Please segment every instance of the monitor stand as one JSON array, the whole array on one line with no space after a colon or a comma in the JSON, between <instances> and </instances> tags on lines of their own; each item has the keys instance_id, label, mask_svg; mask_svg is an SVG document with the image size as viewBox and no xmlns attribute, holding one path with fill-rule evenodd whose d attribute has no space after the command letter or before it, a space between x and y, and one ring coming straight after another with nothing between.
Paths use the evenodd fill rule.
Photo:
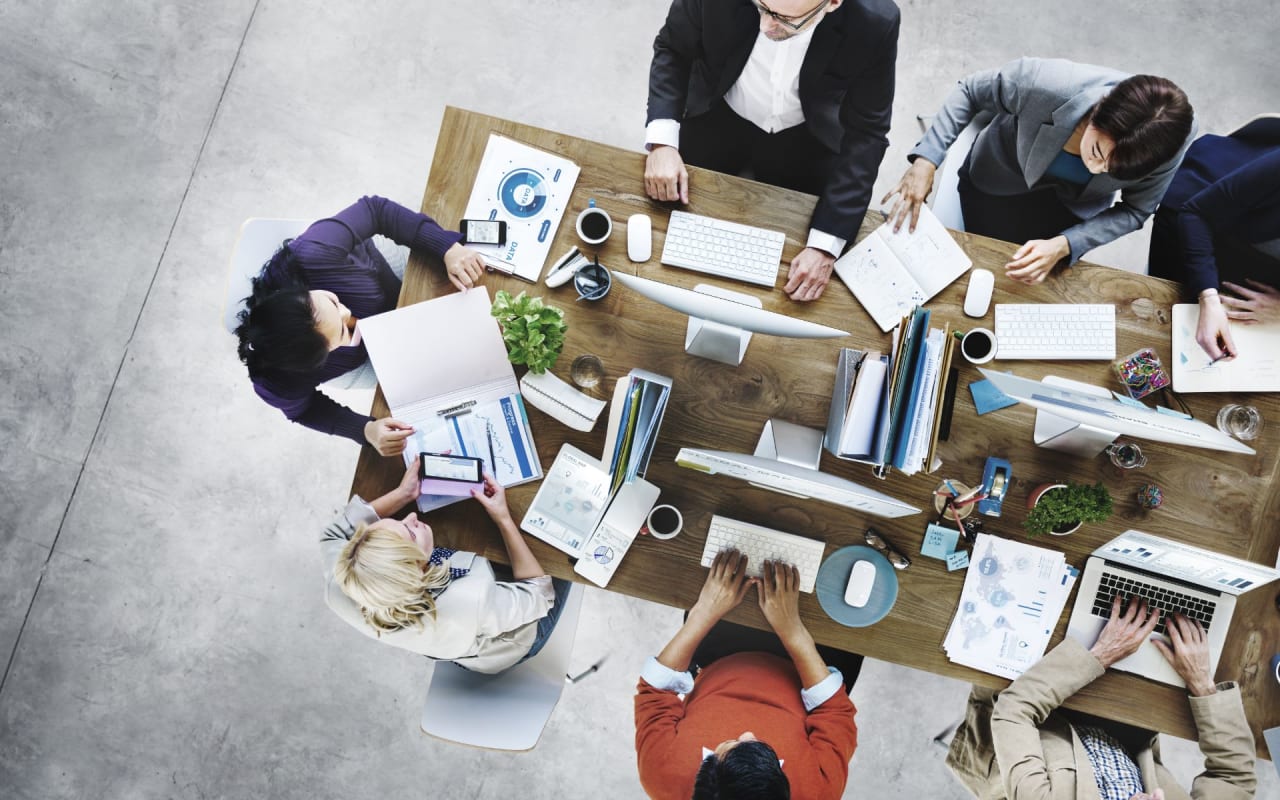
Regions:
<instances>
[{"instance_id":1,"label":"monitor stand","mask_svg":"<svg viewBox=\"0 0 1280 800\"><path fill-rule=\"evenodd\" d=\"M1054 415L1037 408L1033 436L1033 441L1037 446L1060 451L1087 458L1098 456L1118 437L1118 433ZM1104 388L1050 375L1044 378L1043 383L1108 398L1111 394Z\"/></svg>"},{"instance_id":2,"label":"monitor stand","mask_svg":"<svg viewBox=\"0 0 1280 800\"><path fill-rule=\"evenodd\" d=\"M770 419L765 422L753 455L813 470L819 470L824 435L822 431L776 419ZM783 491L773 486L767 486L748 481L752 485L807 500L808 496Z\"/></svg>"},{"instance_id":3,"label":"monitor stand","mask_svg":"<svg viewBox=\"0 0 1280 800\"><path fill-rule=\"evenodd\" d=\"M685 353L734 366L741 364L752 336L751 332L737 327L690 316L686 334ZM698 284L693 291L710 296L728 300L756 308L762 308L762 302L753 296L705 284Z\"/></svg>"}]
</instances>

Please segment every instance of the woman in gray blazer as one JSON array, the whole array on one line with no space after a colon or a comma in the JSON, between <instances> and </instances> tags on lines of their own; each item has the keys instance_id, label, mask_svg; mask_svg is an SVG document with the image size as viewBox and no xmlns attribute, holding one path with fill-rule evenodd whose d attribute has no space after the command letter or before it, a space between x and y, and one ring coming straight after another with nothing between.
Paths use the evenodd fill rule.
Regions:
<instances>
[{"instance_id":1,"label":"woman in gray blazer","mask_svg":"<svg viewBox=\"0 0 1280 800\"><path fill-rule=\"evenodd\" d=\"M952 143L977 113L985 111L995 116L977 138L959 175L962 210L967 231L1023 244L1005 266L1007 276L1026 283L1039 283L1060 263L1073 263L1089 250L1139 228L1155 210L1195 133L1194 113L1184 93L1167 79L1146 75L1131 76L1110 69L1057 59L1021 58L995 70L980 71L963 78L945 102L927 133L908 156L912 164L893 193L899 195L889 215L897 229L909 216L914 230L920 207L932 188L934 173Z\"/></svg>"}]
</instances>

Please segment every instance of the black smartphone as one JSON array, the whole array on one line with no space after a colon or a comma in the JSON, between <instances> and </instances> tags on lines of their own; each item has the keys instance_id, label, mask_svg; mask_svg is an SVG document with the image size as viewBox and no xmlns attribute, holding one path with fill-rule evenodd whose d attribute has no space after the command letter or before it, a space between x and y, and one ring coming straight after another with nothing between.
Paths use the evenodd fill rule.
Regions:
<instances>
[{"instance_id":1,"label":"black smartphone","mask_svg":"<svg viewBox=\"0 0 1280 800\"><path fill-rule=\"evenodd\" d=\"M441 454L421 453L420 476L422 480L435 479L471 483L478 483L482 481L483 460L479 458L466 457Z\"/></svg>"},{"instance_id":2,"label":"black smartphone","mask_svg":"<svg viewBox=\"0 0 1280 800\"><path fill-rule=\"evenodd\" d=\"M470 244L502 245L506 243L507 222L499 220L479 220L463 219L460 223L460 231L463 237L463 243Z\"/></svg>"}]
</instances>

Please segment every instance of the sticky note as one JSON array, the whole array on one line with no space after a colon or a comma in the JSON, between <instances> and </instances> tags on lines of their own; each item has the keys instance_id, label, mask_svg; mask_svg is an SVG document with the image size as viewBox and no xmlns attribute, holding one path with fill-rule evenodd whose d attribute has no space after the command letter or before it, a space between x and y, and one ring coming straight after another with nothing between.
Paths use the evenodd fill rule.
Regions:
<instances>
[{"instance_id":1,"label":"sticky note","mask_svg":"<svg viewBox=\"0 0 1280 800\"><path fill-rule=\"evenodd\" d=\"M1003 393L987 379L969 383L969 387L978 416L1016 404L1016 400Z\"/></svg>"},{"instance_id":2,"label":"sticky note","mask_svg":"<svg viewBox=\"0 0 1280 800\"><path fill-rule=\"evenodd\" d=\"M946 560L948 571L955 571L967 567L969 563L969 555L967 551L961 550L952 553L947 556Z\"/></svg>"},{"instance_id":3,"label":"sticky note","mask_svg":"<svg viewBox=\"0 0 1280 800\"><path fill-rule=\"evenodd\" d=\"M931 524L927 527L921 549L921 555L944 560L954 551L959 538L959 531Z\"/></svg>"},{"instance_id":4,"label":"sticky note","mask_svg":"<svg viewBox=\"0 0 1280 800\"><path fill-rule=\"evenodd\" d=\"M1179 418L1188 419L1193 419L1190 415L1173 409L1162 406L1156 406L1156 412L1161 413Z\"/></svg>"},{"instance_id":5,"label":"sticky note","mask_svg":"<svg viewBox=\"0 0 1280 800\"><path fill-rule=\"evenodd\" d=\"M1146 405L1140 401L1114 391L1110 392L1116 400L1126 406L1147 409Z\"/></svg>"}]
</instances>

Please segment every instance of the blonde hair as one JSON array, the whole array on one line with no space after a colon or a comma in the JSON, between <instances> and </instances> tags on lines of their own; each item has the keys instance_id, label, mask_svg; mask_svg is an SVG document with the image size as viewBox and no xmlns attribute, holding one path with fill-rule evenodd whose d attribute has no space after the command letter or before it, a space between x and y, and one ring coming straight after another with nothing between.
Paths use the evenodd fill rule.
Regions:
<instances>
[{"instance_id":1,"label":"blonde hair","mask_svg":"<svg viewBox=\"0 0 1280 800\"><path fill-rule=\"evenodd\" d=\"M430 590L447 586L451 579L448 565L430 565L422 550L393 531L361 524L340 554L334 570L335 579L344 594L359 605L366 622L378 632L388 632L409 628L423 628L423 616L435 619L436 604Z\"/></svg>"}]
</instances>

